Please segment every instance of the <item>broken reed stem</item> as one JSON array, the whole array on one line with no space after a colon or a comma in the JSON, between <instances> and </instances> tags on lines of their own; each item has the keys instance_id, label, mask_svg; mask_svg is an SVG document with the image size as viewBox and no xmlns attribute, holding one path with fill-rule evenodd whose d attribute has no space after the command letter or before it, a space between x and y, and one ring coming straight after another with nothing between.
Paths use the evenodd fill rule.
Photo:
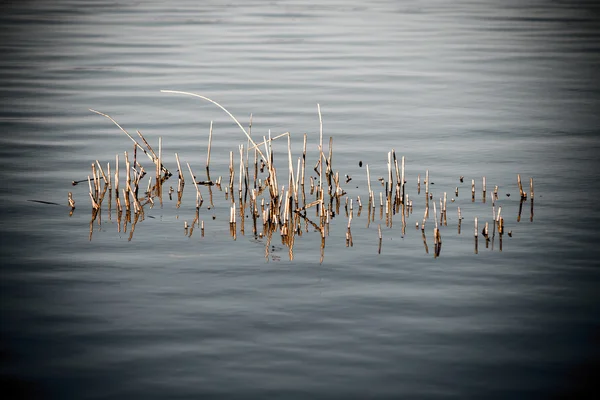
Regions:
<instances>
[{"instance_id":1,"label":"broken reed stem","mask_svg":"<svg viewBox=\"0 0 600 400\"><path fill-rule=\"evenodd\" d=\"M522 198L526 197L526 195L524 191L523 190L521 180L520 174L517 174L518 185L520 194L521 199Z\"/></svg>"},{"instance_id":2,"label":"broken reed stem","mask_svg":"<svg viewBox=\"0 0 600 400\"><path fill-rule=\"evenodd\" d=\"M93 193L91 181L89 174L88 176L89 194L91 200L92 206L94 210L97 210L99 207L95 200Z\"/></svg>"},{"instance_id":3,"label":"broken reed stem","mask_svg":"<svg viewBox=\"0 0 600 400\"><path fill-rule=\"evenodd\" d=\"M72 210L75 209L75 200L74 202L72 195L73 197L72 192L68 192L68 203Z\"/></svg>"}]
</instances>

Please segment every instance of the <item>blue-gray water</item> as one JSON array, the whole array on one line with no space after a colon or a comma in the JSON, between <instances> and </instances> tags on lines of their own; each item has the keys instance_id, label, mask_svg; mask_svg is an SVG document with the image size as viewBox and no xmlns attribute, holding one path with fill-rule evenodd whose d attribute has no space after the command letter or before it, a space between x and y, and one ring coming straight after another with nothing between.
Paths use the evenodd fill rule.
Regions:
<instances>
[{"instance_id":1,"label":"blue-gray water","mask_svg":"<svg viewBox=\"0 0 600 400\"><path fill-rule=\"evenodd\" d=\"M591 3L552 2L385 1L333 1L164 2L26 1L0 6L1 178L0 366L2 398L15 389L26 398L192 398L216 397L335 398L546 398L551 395L584 394L596 385L599 350L597 235L599 220L597 183L600 85L599 10ZM155 146L161 136L166 164L175 171L174 152L200 172L204 169L209 122L215 120L211 172L226 177L229 153L246 140L241 131L219 108L198 99L161 93L160 88L196 92L221 102L246 125L253 112L253 136L291 132L295 154L301 150L303 133L308 135L310 160L316 160L319 127L316 103L321 104L325 138L334 137L334 168L354 178L345 187L353 198L367 198L365 162L374 178L387 175L387 151L406 157L408 192L416 204L403 237L398 217L390 230L378 218L367 229L365 215L353 221L354 247L345 247L345 218L333 220L321 264L319 234L311 231L296 239L293 261L276 234L265 258L265 239L255 239L249 228L234 241L228 234L228 206L219 192L215 210L201 209L207 235L184 236L183 223L194 218L193 185L186 185L187 201L177 210L172 200L151 209L129 242L112 220L95 227L92 240L88 241L90 209L86 183L73 187L69 182L87 177L92 161L113 162L115 154L133 150L130 140L106 119L87 110L92 108L109 114L131 132L140 129ZM422 217L424 198L416 193L416 178L430 170L434 200L459 186L460 194L450 206L440 258L433 258L432 221L427 224L429 254L415 225ZM513 235L491 251L480 238L478 255L473 250L473 217L491 221L491 204L480 202L481 177L500 188L499 206ZM528 201L519 223L516 175L535 182L535 215L531 223ZM286 142L274 145L287 174ZM67 193L72 190L78 207L70 218L67 206ZM456 206L464 210L463 232L457 235ZM478 184L476 203L470 201L471 178ZM378 254L377 226L383 224L382 253ZM27 200L58 202L60 207Z\"/></svg>"}]
</instances>

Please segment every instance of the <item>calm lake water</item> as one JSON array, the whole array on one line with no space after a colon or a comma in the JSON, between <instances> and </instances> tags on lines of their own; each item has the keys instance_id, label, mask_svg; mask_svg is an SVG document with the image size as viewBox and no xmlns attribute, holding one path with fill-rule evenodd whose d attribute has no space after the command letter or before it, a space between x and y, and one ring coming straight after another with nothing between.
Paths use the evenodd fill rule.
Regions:
<instances>
[{"instance_id":1,"label":"calm lake water","mask_svg":"<svg viewBox=\"0 0 600 400\"><path fill-rule=\"evenodd\" d=\"M570 2L374 1L248 1L235 4L219 1L117 2L75 1L26 1L0 6L1 175L0 376L2 392L17 391L25 398L472 398L546 398L551 395L582 394L596 383L600 352L597 180L600 125L600 50L599 11L592 3L574 6ZM215 208L199 210L207 234L186 236L183 226L195 217L194 187L188 182L180 209L165 195L164 203L147 209L130 242L107 212L89 240L90 203L87 184L72 186L71 181L86 178L95 159L105 165L132 148L132 142L107 119L88 111L89 107L109 114L133 134L138 128L156 148L162 136L164 163L175 172L175 152L203 176L210 121L215 121L210 173L227 179L230 150L238 163L238 144L247 144L244 134L220 108L196 98L159 92L161 88L194 92L219 101L247 127L251 112L253 137L290 132L295 158L300 154L305 132L308 139L308 174L318 159L319 122L316 105L321 105L325 143L333 136L333 168L353 178L344 187L350 198L367 197L365 164L369 164L376 193L382 189L376 178L387 175L387 152L393 149L406 159L407 192L415 205L404 234L398 217L390 229L378 217L367 227L366 211L352 222L353 246L345 247L346 216L333 218L321 263L320 234L310 230L296 239L292 257L276 232L270 244L247 229L233 240L229 233L229 207L222 192L215 191ZM434 200L449 193L448 224L441 227L443 247L439 258L433 256L433 220L426 224L428 253L415 223L423 220L424 193L417 194L417 176L429 169ZM499 185L499 205L512 236L487 247L480 235L478 254L474 254L473 219L492 222L492 201L481 202L481 177L487 177L488 192ZM519 223L518 173L529 190L529 177L536 183L533 221L528 200ZM273 144L282 175L287 173L287 142ZM69 217L67 192L72 191L77 207ZM382 224L382 247L379 255L377 224ZM458 235L457 206L465 217ZM476 201L470 196L472 178L476 183ZM178 186L175 176L165 186Z\"/></svg>"}]
</instances>

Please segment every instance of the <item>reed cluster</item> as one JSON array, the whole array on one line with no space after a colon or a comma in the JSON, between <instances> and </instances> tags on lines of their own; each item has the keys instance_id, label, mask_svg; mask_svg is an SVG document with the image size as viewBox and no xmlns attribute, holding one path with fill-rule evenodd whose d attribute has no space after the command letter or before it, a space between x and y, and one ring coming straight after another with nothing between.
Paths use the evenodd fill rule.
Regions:
<instances>
[{"instance_id":1,"label":"reed cluster","mask_svg":"<svg viewBox=\"0 0 600 400\"><path fill-rule=\"evenodd\" d=\"M369 164L365 167L367 186L364 206L360 196L351 199L344 188L353 179L347 174L342 175L335 168L333 153L333 137L328 137L328 147L324 147L323 121L320 106L316 105L319 127L316 160L307 161L307 134L303 136L302 153L294 156L290 132L271 137L271 132L261 137L252 134L252 115L247 129L222 105L206 97L186 92L162 91L168 93L181 94L200 98L218 106L234 120L246 136L246 141L229 153L229 168L226 182L222 182L222 176L212 180L210 166L213 135L213 123L209 128L205 172L206 178L199 178L188 161L183 169L178 152L174 154L177 171L177 190L170 186L168 190L169 200L176 192L176 208L181 206L187 177L194 186L195 202L195 215L191 224L184 220L184 234L191 237L196 227L204 237L204 222L201 218L204 201L202 190L209 192L207 210L215 209L215 197L224 198L229 211L229 225L231 238L236 239L238 234L245 234L246 226L250 224L253 236L266 239L266 254L267 258L273 236L278 234L289 251L290 261L293 257L294 240L311 231L318 233L321 240L321 261L323 260L326 239L329 235L331 221L336 217L346 217L345 247L353 247L352 224L355 217L361 217L366 206L366 225L368 229L378 216L378 254L382 251L382 223L389 229L399 223L402 237L406 234L407 220L413 212L413 199L407 187L405 156L398 157L394 148L387 152L387 176L372 179ZM86 179L72 183L88 182L92 211L88 238L92 239L94 224L102 225L103 202L107 203L108 220L112 219L113 203L119 232L128 232L131 241L137 223L145 219L145 208L154 206L157 201L162 207L165 182L175 175L164 165L161 137L156 152L140 131L136 131L137 139L107 114L94 110L89 110L109 119L133 142L133 149L116 155L112 176L110 162L104 168L97 159L91 165L91 173ZM435 199L430 186L430 171L426 169L424 182L425 190L423 220L414 224L421 231L426 253L430 253L425 233L427 220L433 219L434 257L440 257L442 246L442 228L448 225L448 197L446 192ZM501 251L505 227L500 206L496 213L497 187L489 195L492 205L491 220L486 222L480 235L478 226L479 216L474 219L475 254L477 253L479 237L483 236L487 248L498 232ZM276 140L287 141L287 154L276 155L286 158L287 171L275 162L276 156L273 144ZM149 174L138 158L138 152L143 152L153 165ZM522 205L528 198L517 175L521 201L517 221L521 219ZM487 200L486 177L482 178L482 203ZM530 183L531 222L533 220L533 178ZM463 216L458 206L457 228L460 235ZM416 196L421 195L421 174L417 177ZM70 191L68 198L71 214L76 206ZM471 183L471 201L475 202L475 179ZM121 183L120 168L124 166L125 177ZM458 198L458 186L453 194Z\"/></svg>"}]
</instances>

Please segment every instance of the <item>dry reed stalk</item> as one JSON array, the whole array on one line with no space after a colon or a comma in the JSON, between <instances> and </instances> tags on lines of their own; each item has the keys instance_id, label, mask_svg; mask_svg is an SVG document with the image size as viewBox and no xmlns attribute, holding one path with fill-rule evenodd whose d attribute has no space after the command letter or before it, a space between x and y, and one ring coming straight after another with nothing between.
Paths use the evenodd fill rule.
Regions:
<instances>
[{"instance_id":1,"label":"dry reed stalk","mask_svg":"<svg viewBox=\"0 0 600 400\"><path fill-rule=\"evenodd\" d=\"M162 207L162 182L161 177L162 155L162 137L159 137L159 141L158 156L156 166L156 194L159 198L159 200Z\"/></svg>"},{"instance_id":2,"label":"dry reed stalk","mask_svg":"<svg viewBox=\"0 0 600 400\"><path fill-rule=\"evenodd\" d=\"M524 191L523 190L521 180L520 174L517 174L518 185L520 194L521 199L522 198L526 198L526 195Z\"/></svg>"},{"instance_id":3,"label":"dry reed stalk","mask_svg":"<svg viewBox=\"0 0 600 400\"><path fill-rule=\"evenodd\" d=\"M95 165L93 162L91 165L92 174L91 172L93 183L93 189L94 197L97 198L99 191L98 182L97 184L96 174Z\"/></svg>"},{"instance_id":4,"label":"dry reed stalk","mask_svg":"<svg viewBox=\"0 0 600 400\"><path fill-rule=\"evenodd\" d=\"M301 159L299 156L297 163L297 168L296 179L294 187L294 198L296 205L299 203L298 195L299 187L301 160Z\"/></svg>"},{"instance_id":5,"label":"dry reed stalk","mask_svg":"<svg viewBox=\"0 0 600 400\"><path fill-rule=\"evenodd\" d=\"M533 178L530 178L530 222L533 222L534 212L534 195L533 182Z\"/></svg>"},{"instance_id":6,"label":"dry reed stalk","mask_svg":"<svg viewBox=\"0 0 600 400\"><path fill-rule=\"evenodd\" d=\"M71 208L71 210L74 210L75 208L75 200L74 202L72 195L73 197L72 192L68 192L68 203Z\"/></svg>"},{"instance_id":7,"label":"dry reed stalk","mask_svg":"<svg viewBox=\"0 0 600 400\"><path fill-rule=\"evenodd\" d=\"M126 171L126 190L128 191L130 187L131 181L131 169L130 162L128 158L128 153L126 152L124 152L125 163Z\"/></svg>"},{"instance_id":8,"label":"dry reed stalk","mask_svg":"<svg viewBox=\"0 0 600 400\"><path fill-rule=\"evenodd\" d=\"M386 198L389 198L391 194L392 184L393 186L392 169L392 152L388 152L387 159L388 176L388 180L386 183Z\"/></svg>"},{"instance_id":9,"label":"dry reed stalk","mask_svg":"<svg viewBox=\"0 0 600 400\"><path fill-rule=\"evenodd\" d=\"M239 169L238 190L238 196L241 201L242 185L243 178L244 172L244 145L242 144L240 145L239 146L240 158Z\"/></svg>"},{"instance_id":10,"label":"dry reed stalk","mask_svg":"<svg viewBox=\"0 0 600 400\"><path fill-rule=\"evenodd\" d=\"M393 165L395 170L396 182L397 185L400 185L400 174L398 161L396 157L395 149L392 149L392 155Z\"/></svg>"},{"instance_id":11,"label":"dry reed stalk","mask_svg":"<svg viewBox=\"0 0 600 400\"><path fill-rule=\"evenodd\" d=\"M101 166L98 160L96 160L96 164L100 173L101 174L104 181L107 186L109 184L109 180L105 174L104 171Z\"/></svg>"},{"instance_id":12,"label":"dry reed stalk","mask_svg":"<svg viewBox=\"0 0 600 400\"><path fill-rule=\"evenodd\" d=\"M367 163L366 165L367 180L368 186L369 198L371 199L373 191L372 193L371 183L370 174L369 166Z\"/></svg>"},{"instance_id":13,"label":"dry reed stalk","mask_svg":"<svg viewBox=\"0 0 600 400\"><path fill-rule=\"evenodd\" d=\"M135 144L133 147L133 163L132 163L134 171L136 170L137 162L137 147Z\"/></svg>"},{"instance_id":14,"label":"dry reed stalk","mask_svg":"<svg viewBox=\"0 0 600 400\"><path fill-rule=\"evenodd\" d=\"M318 205L320 202L320 200L316 200L314 201L309 203L304 205L304 206L295 210L295 212L299 213L311 207ZM264 199L263 200L264 202Z\"/></svg>"},{"instance_id":15,"label":"dry reed stalk","mask_svg":"<svg viewBox=\"0 0 600 400\"><path fill-rule=\"evenodd\" d=\"M458 197L458 187L455 187L455 196Z\"/></svg>"},{"instance_id":16,"label":"dry reed stalk","mask_svg":"<svg viewBox=\"0 0 600 400\"><path fill-rule=\"evenodd\" d=\"M113 118L106 114L98 111L97 110L89 109L89 111L90 111L105 117L112 121L115 125L133 141L135 145L136 146L142 150L154 163L155 161L155 155L154 157L145 150L121 125L116 122ZM139 131L138 130L138 135L140 135L146 144L150 149L150 147ZM167 169L163 167L166 174L170 174L168 170Z\"/></svg>"},{"instance_id":17,"label":"dry reed stalk","mask_svg":"<svg viewBox=\"0 0 600 400\"><path fill-rule=\"evenodd\" d=\"M115 171L114 175L115 189L115 197L118 203L119 195L119 156L117 153L115 161Z\"/></svg>"},{"instance_id":18,"label":"dry reed stalk","mask_svg":"<svg viewBox=\"0 0 600 400\"><path fill-rule=\"evenodd\" d=\"M251 112L249 119L248 135L251 139L252 131L252 127L253 115ZM247 149L246 154L246 161L245 166L247 169L248 165L248 154L250 150L250 141L248 137L246 148Z\"/></svg>"},{"instance_id":19,"label":"dry reed stalk","mask_svg":"<svg viewBox=\"0 0 600 400\"><path fill-rule=\"evenodd\" d=\"M196 189L196 193L197 201L196 207L197 209L200 208L201 204L202 204L203 200L200 190L196 181L190 165L189 163L186 163L191 177L194 185Z\"/></svg>"},{"instance_id":20,"label":"dry reed stalk","mask_svg":"<svg viewBox=\"0 0 600 400\"><path fill-rule=\"evenodd\" d=\"M401 192L403 201L404 201L405 193L405 156L402 156L401 163Z\"/></svg>"},{"instance_id":21,"label":"dry reed stalk","mask_svg":"<svg viewBox=\"0 0 600 400\"><path fill-rule=\"evenodd\" d=\"M288 139L287 143L288 155L288 186L291 191L293 196L295 192L294 183L294 174L292 158L291 141L290 135L287 135L287 139Z\"/></svg>"},{"instance_id":22,"label":"dry reed stalk","mask_svg":"<svg viewBox=\"0 0 600 400\"><path fill-rule=\"evenodd\" d=\"M111 174L110 167L110 162L107 162L107 173L108 185L108 189L111 190L112 190Z\"/></svg>"},{"instance_id":23,"label":"dry reed stalk","mask_svg":"<svg viewBox=\"0 0 600 400\"><path fill-rule=\"evenodd\" d=\"M534 178L530 177L530 197L531 201L533 201L534 195L534 188L533 179Z\"/></svg>"},{"instance_id":24,"label":"dry reed stalk","mask_svg":"<svg viewBox=\"0 0 600 400\"><path fill-rule=\"evenodd\" d=\"M88 177L88 184L90 191L90 198L92 201L92 206L94 210L96 210L100 207L96 201L96 188L92 189L92 179L91 181L89 174ZM94 165L93 163L92 166Z\"/></svg>"},{"instance_id":25,"label":"dry reed stalk","mask_svg":"<svg viewBox=\"0 0 600 400\"><path fill-rule=\"evenodd\" d=\"M417 183L417 194L420 194L421 186L421 179L420 174L418 174Z\"/></svg>"},{"instance_id":26,"label":"dry reed stalk","mask_svg":"<svg viewBox=\"0 0 600 400\"><path fill-rule=\"evenodd\" d=\"M291 132L285 132L274 137L270 137L271 133L269 129L269 135L268 140L264 135L263 137L263 141L256 144L248 148L248 152L252 150L257 149L261 146L271 146L274 141L283 137L289 136ZM268 154L267 153L267 158L270 158ZM268 151L268 149L266 153L270 152ZM263 160L261 161L265 161L267 160Z\"/></svg>"},{"instance_id":27,"label":"dry reed stalk","mask_svg":"<svg viewBox=\"0 0 600 400\"><path fill-rule=\"evenodd\" d=\"M458 232L459 236L461 232L461 228L462 218L461 211L460 207L457 207L458 219Z\"/></svg>"},{"instance_id":28,"label":"dry reed stalk","mask_svg":"<svg viewBox=\"0 0 600 400\"><path fill-rule=\"evenodd\" d=\"M233 193L234 175L233 156L233 151L230 151L229 164L229 183L228 187L230 188L231 195L233 201Z\"/></svg>"},{"instance_id":29,"label":"dry reed stalk","mask_svg":"<svg viewBox=\"0 0 600 400\"><path fill-rule=\"evenodd\" d=\"M474 250L475 254L478 254L478 219L479 218L475 217L474 224Z\"/></svg>"},{"instance_id":30,"label":"dry reed stalk","mask_svg":"<svg viewBox=\"0 0 600 400\"><path fill-rule=\"evenodd\" d=\"M426 188L425 195L426 193L426 198L428 198L429 192L429 170L426 170L426 175L425 180Z\"/></svg>"},{"instance_id":31,"label":"dry reed stalk","mask_svg":"<svg viewBox=\"0 0 600 400\"><path fill-rule=\"evenodd\" d=\"M306 133L304 134L303 143L302 163L302 173L301 182L303 189L304 187L305 183L305 179L306 159L306 151L307 139L307 135Z\"/></svg>"},{"instance_id":32,"label":"dry reed stalk","mask_svg":"<svg viewBox=\"0 0 600 400\"><path fill-rule=\"evenodd\" d=\"M178 153L175 153L176 162L178 167L178 174L179 178L178 183L178 187L177 192L178 192L182 191L185 183L183 172L181 168L180 161L178 155ZM195 184L196 182L196 178L192 175L191 177L194 182Z\"/></svg>"},{"instance_id":33,"label":"dry reed stalk","mask_svg":"<svg viewBox=\"0 0 600 400\"><path fill-rule=\"evenodd\" d=\"M483 176L482 181L482 189L483 201L485 204L486 198L486 178L487 177Z\"/></svg>"},{"instance_id":34,"label":"dry reed stalk","mask_svg":"<svg viewBox=\"0 0 600 400\"><path fill-rule=\"evenodd\" d=\"M443 201L442 213L443 212L445 214L447 210L447 192L444 192Z\"/></svg>"},{"instance_id":35,"label":"dry reed stalk","mask_svg":"<svg viewBox=\"0 0 600 400\"><path fill-rule=\"evenodd\" d=\"M329 141L329 153L328 158L326 163L327 167L326 171L326 175L328 182L328 192L331 197L332 193L332 181L331 183L332 177L332 149L333 137L330 136Z\"/></svg>"},{"instance_id":36,"label":"dry reed stalk","mask_svg":"<svg viewBox=\"0 0 600 400\"><path fill-rule=\"evenodd\" d=\"M436 203L434 202L433 201L434 218L434 244L435 242L435 232L437 231L438 227L437 214L436 207Z\"/></svg>"},{"instance_id":37,"label":"dry reed stalk","mask_svg":"<svg viewBox=\"0 0 600 400\"><path fill-rule=\"evenodd\" d=\"M317 104L317 108L319 120L319 153L320 151L319 158L319 192L321 193L321 197L322 203L321 208L323 205L323 198L322 194L323 190L322 186L323 180L323 170L322 161L320 161L324 158L323 151L323 128L322 117L321 113L320 104Z\"/></svg>"},{"instance_id":38,"label":"dry reed stalk","mask_svg":"<svg viewBox=\"0 0 600 400\"><path fill-rule=\"evenodd\" d=\"M156 154L153 149L145 138L139 130L136 131L136 132L143 142L150 153L151 154L146 153L152 161L154 163L156 163L158 158ZM167 174L169 174L168 170L163 166L163 171Z\"/></svg>"},{"instance_id":39,"label":"dry reed stalk","mask_svg":"<svg viewBox=\"0 0 600 400\"><path fill-rule=\"evenodd\" d=\"M473 178L472 180L471 190L472 196L472 202L476 201L475 200L475 182Z\"/></svg>"},{"instance_id":40,"label":"dry reed stalk","mask_svg":"<svg viewBox=\"0 0 600 400\"><path fill-rule=\"evenodd\" d=\"M193 93L180 91L168 90L159 90L163 93L180 94L200 98L209 102L215 105L221 109L229 115L240 128L245 135L253 146L256 146L256 143L252 139L248 133L237 119L224 107L215 101L207 97ZM259 153L263 159L266 159L264 155L259 149Z\"/></svg>"}]
</instances>

